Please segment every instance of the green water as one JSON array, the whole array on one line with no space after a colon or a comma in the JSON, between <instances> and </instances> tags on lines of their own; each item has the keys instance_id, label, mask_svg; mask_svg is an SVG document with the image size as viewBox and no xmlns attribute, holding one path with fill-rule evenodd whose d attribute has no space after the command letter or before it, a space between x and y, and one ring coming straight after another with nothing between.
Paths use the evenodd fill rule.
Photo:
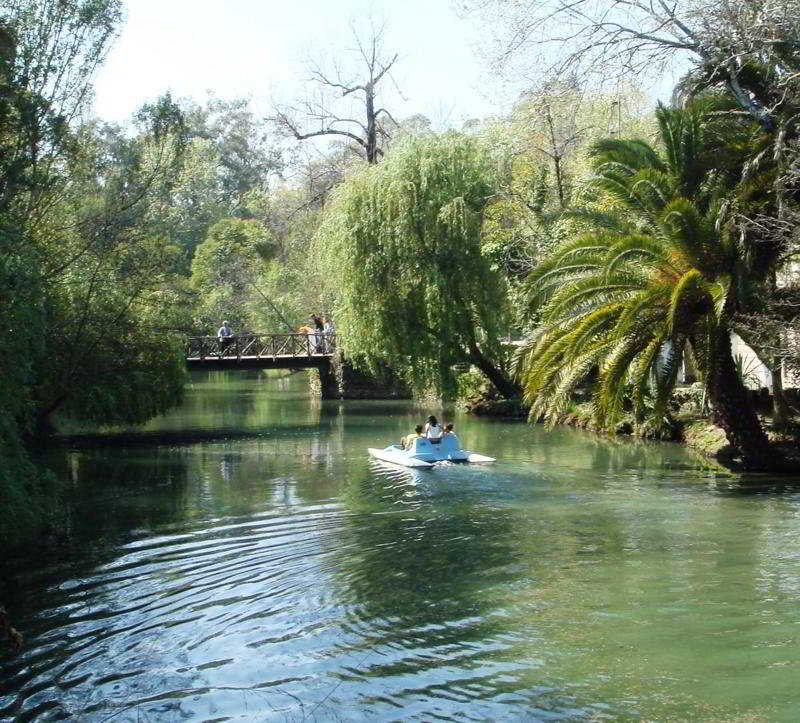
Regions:
<instances>
[{"instance_id":1,"label":"green water","mask_svg":"<svg viewBox=\"0 0 800 723\"><path fill-rule=\"evenodd\" d=\"M800 491L765 480L753 488L706 469L677 446L603 440L577 432L447 415L467 448L499 458L491 466L448 466L417 472L370 461L365 448L397 439L429 412L401 402L313 402L306 397L306 377L242 373L195 375L185 407L147 427L171 433L169 444L82 446L70 452L63 468L71 489L68 536L75 549L64 561L40 562L19 577L6 604L27 642L19 656L0 651L0 720L160 721L181 720L633 720L794 721L800 718L800 543ZM180 432L228 432L232 438L180 444Z\"/></svg>"}]
</instances>

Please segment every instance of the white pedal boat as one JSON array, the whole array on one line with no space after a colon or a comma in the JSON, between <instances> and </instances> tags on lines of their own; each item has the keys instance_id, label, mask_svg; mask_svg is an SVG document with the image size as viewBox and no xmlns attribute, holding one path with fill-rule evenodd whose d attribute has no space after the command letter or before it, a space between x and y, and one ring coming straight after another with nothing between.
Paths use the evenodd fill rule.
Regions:
<instances>
[{"instance_id":1,"label":"white pedal boat","mask_svg":"<svg viewBox=\"0 0 800 723\"><path fill-rule=\"evenodd\" d=\"M495 458L469 452L461 449L458 438L453 433L443 437L439 444L434 444L426 438L416 438L409 449L404 450L398 445L391 445L383 449L369 448L368 452L373 457L380 460L409 467L424 468L433 467L435 463L440 462L473 463L494 462Z\"/></svg>"}]
</instances>

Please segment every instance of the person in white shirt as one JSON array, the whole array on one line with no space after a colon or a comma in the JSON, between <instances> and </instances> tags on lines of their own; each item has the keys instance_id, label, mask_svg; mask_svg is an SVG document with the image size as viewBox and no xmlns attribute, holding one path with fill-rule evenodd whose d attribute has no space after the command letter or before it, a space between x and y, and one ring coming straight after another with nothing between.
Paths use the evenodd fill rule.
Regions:
<instances>
[{"instance_id":1,"label":"person in white shirt","mask_svg":"<svg viewBox=\"0 0 800 723\"><path fill-rule=\"evenodd\" d=\"M234 342L233 332L229 325L229 321L223 321L223 324L218 331L218 340L220 348L223 352Z\"/></svg>"},{"instance_id":2,"label":"person in white shirt","mask_svg":"<svg viewBox=\"0 0 800 723\"><path fill-rule=\"evenodd\" d=\"M431 443L437 444L441 441L442 433L442 429L434 415L430 415L427 419L424 430L424 436L428 438Z\"/></svg>"}]
</instances>

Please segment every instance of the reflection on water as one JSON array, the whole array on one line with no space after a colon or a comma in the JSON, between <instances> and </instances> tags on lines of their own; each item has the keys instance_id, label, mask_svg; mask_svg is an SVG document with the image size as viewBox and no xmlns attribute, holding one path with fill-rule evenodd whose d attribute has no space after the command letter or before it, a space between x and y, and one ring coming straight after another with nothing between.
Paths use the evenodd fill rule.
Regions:
<instances>
[{"instance_id":1,"label":"reflection on water","mask_svg":"<svg viewBox=\"0 0 800 723\"><path fill-rule=\"evenodd\" d=\"M799 493L744 494L734 479L717 477L676 446L629 443L456 415L457 432L471 449L499 457L495 465L408 470L370 460L364 450L401 437L427 412L400 402L311 403L306 397L304 375L198 374L184 408L150 424L148 430L217 430L222 438L193 444L87 447L71 452L64 468L73 492L67 531L77 550L66 562L40 563L20 580L7 603L28 644L19 657L0 652L0 719L24 720L345 720L470 719L481 720L795 720L800 552L796 543L800 513ZM253 438L224 438L246 429Z\"/></svg>"}]
</instances>

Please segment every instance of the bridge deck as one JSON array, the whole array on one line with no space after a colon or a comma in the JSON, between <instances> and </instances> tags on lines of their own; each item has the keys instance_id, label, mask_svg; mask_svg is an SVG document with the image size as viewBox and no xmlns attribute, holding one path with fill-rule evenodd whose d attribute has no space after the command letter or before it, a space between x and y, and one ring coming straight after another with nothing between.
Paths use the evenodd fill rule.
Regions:
<instances>
[{"instance_id":1,"label":"bridge deck","mask_svg":"<svg viewBox=\"0 0 800 723\"><path fill-rule=\"evenodd\" d=\"M209 368L218 369L241 368L264 368L287 369L318 368L329 364L332 356L331 354L309 356L297 356L281 355L273 357L257 356L229 356L221 357L215 356L197 357L193 358L187 357L186 361L188 368Z\"/></svg>"},{"instance_id":2,"label":"bridge deck","mask_svg":"<svg viewBox=\"0 0 800 723\"><path fill-rule=\"evenodd\" d=\"M329 364L335 348L335 335L294 333L296 334L251 334L234 337L229 340L222 340L215 337L195 337L187 340L186 361L189 368L212 368L217 369L236 368L276 368L280 369L295 368L320 368Z\"/></svg>"}]
</instances>

